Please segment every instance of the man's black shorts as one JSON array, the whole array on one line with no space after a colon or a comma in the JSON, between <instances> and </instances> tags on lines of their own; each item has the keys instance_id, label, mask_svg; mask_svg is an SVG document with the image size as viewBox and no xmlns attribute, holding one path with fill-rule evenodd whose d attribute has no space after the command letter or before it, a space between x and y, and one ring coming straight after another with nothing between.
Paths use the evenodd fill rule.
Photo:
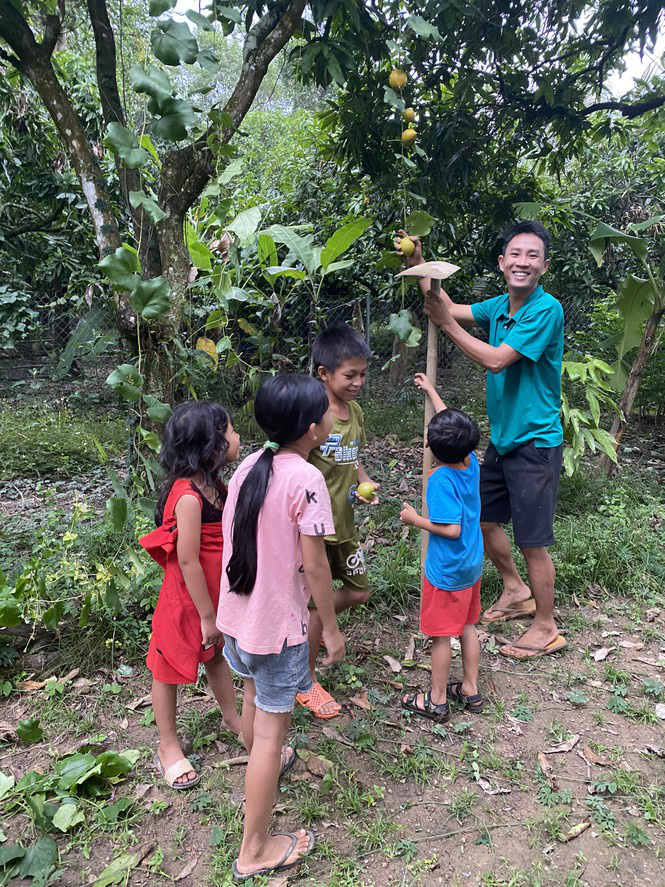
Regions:
<instances>
[{"instance_id":1,"label":"man's black shorts","mask_svg":"<svg viewBox=\"0 0 665 887\"><path fill-rule=\"evenodd\" d=\"M514 539L517 547L546 547L554 544L553 525L563 454L563 444L556 447L536 447L533 442L529 442L501 456L491 443L488 448L480 469L481 522L494 522L505 523L512 519Z\"/></svg>"}]
</instances>

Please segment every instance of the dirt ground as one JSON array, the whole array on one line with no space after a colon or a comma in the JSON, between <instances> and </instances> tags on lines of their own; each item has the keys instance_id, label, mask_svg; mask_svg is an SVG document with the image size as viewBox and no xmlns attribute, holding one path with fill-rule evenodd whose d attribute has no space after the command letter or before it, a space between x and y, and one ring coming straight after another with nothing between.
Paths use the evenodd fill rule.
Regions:
<instances>
[{"instance_id":1,"label":"dirt ground","mask_svg":"<svg viewBox=\"0 0 665 887\"><path fill-rule=\"evenodd\" d=\"M403 613L372 609L344 620L348 659L323 673L323 682L344 706L340 718L318 721L301 709L295 711L292 734L300 759L281 781L274 824L282 832L306 824L317 834L317 851L288 881L325 887L423 885L583 885L605 887L664 884L665 836L665 731L665 607L644 607L639 601L614 598L594 587L556 614L568 645L562 653L524 664L502 658L493 632L482 632L481 688L487 699L484 713L478 716L453 707L453 719L444 726L401 714L399 700L406 690L429 687L427 641L418 633L416 579L411 603ZM148 675L142 663L133 661L104 672L65 674L59 669L26 671L16 691L0 702L0 771L17 781L31 771L49 773L64 756L74 752L137 751L128 777L119 779L108 797L82 801L85 822L55 837L60 857L53 879L12 880L18 884L228 884L242 826L244 751L221 727L217 710L202 684L182 693L178 719L187 748L203 777L191 792L174 792L163 784L151 763L157 738L150 703ZM26 802L8 804L0 789L0 884L3 880L3 847L35 839L34 812ZM39 717L47 738L32 745L17 744L11 726L31 717ZM14 514L40 507L42 494L22 487L5 505ZM416 471L392 491L397 496L417 489ZM381 456L407 464L403 449L390 443ZM522 626L514 622L495 627L500 634L516 638ZM62 681L57 694L42 682L52 673ZM64 502L73 485L65 481L55 495ZM102 505L104 489L92 480L90 490ZM395 542L375 533L369 548ZM460 674L459 652L455 653L452 675ZM659 471L659 456L645 454ZM249 887L269 883L255 878Z\"/></svg>"}]
</instances>

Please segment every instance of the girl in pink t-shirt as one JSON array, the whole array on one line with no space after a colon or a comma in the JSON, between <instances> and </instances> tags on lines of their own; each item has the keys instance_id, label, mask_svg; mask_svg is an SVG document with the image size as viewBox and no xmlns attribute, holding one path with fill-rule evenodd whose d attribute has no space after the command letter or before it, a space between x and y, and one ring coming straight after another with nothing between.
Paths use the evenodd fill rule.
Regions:
<instances>
[{"instance_id":1,"label":"girl in pink t-shirt","mask_svg":"<svg viewBox=\"0 0 665 887\"><path fill-rule=\"evenodd\" d=\"M254 400L255 419L269 437L261 451L245 458L230 481L223 515L224 553L217 625L224 634L224 654L232 670L245 679L242 724L243 739L250 753L246 776L246 800L244 833L239 855L233 864L233 876L237 880L287 871L301 863L314 846L314 834L305 828L289 834L268 834L279 775L295 761L295 749L283 746L297 694L311 691L312 683L308 663L308 603L311 595L324 625L323 638L328 654L326 663L340 660L344 654L344 639L337 627L333 601L332 579L323 537L333 531L330 500L322 473L306 461L311 450L325 442L333 425L326 392L320 382L308 376L284 375L264 380Z\"/></svg>"}]
</instances>

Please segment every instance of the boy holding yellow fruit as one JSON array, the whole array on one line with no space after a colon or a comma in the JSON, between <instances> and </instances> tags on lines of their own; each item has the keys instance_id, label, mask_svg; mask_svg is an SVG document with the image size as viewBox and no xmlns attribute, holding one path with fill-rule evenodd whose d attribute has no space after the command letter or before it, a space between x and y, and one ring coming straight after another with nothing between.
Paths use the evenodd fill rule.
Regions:
<instances>
[{"instance_id":1,"label":"boy holding yellow fruit","mask_svg":"<svg viewBox=\"0 0 665 887\"><path fill-rule=\"evenodd\" d=\"M372 482L360 461L360 451L366 443L363 413L356 400L364 385L370 351L363 337L348 325L343 324L322 330L314 340L312 354L314 368L325 386L333 418L333 427L325 443L311 451L309 460L324 476L332 505L334 533L325 537L326 549L333 578L342 581L343 587L335 589L335 609L337 613L366 603L370 595L363 551L360 545L354 518L353 505L358 502L377 505L379 485ZM316 717L327 719L339 714L341 707L317 681L315 673L316 660L322 635L322 624L315 609L310 616L308 637L313 688L309 693L297 695L298 702L312 711Z\"/></svg>"}]
</instances>

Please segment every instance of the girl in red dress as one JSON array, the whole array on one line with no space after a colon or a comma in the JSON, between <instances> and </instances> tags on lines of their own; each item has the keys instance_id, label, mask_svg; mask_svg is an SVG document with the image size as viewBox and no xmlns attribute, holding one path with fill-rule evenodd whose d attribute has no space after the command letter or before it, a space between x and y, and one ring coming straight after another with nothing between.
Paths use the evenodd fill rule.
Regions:
<instances>
[{"instance_id":1,"label":"girl in red dress","mask_svg":"<svg viewBox=\"0 0 665 887\"><path fill-rule=\"evenodd\" d=\"M199 664L204 663L209 684L220 707L224 726L236 734L241 730L229 668L222 654L223 634L215 625L220 586L223 543L221 517L227 490L218 476L224 464L237 460L239 441L229 414L221 405L209 402L188 402L177 407L167 424L160 459L166 478L160 491L156 512L157 529L142 538L139 542L164 569L164 579L152 621L152 634L146 661L153 674L152 695L153 709L159 733L159 743L155 756L155 764L169 785L176 789L189 789L199 782L199 776L183 753L176 731L177 685L196 682Z\"/></svg>"}]
</instances>

